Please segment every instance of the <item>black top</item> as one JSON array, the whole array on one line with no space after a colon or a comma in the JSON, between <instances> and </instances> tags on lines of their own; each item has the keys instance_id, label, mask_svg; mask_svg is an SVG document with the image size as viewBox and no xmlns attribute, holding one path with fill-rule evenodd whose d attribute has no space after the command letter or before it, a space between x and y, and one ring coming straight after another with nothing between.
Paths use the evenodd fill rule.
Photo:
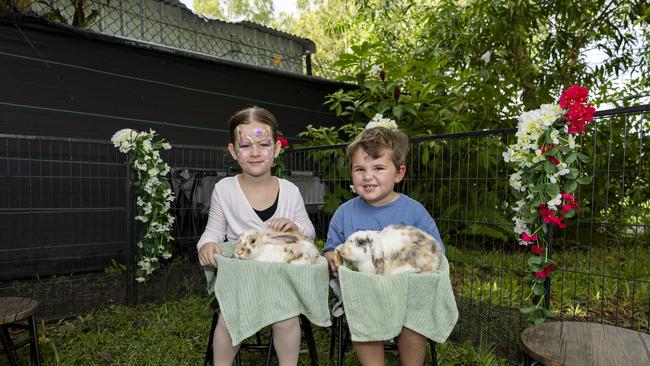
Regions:
<instances>
[{"instance_id":1,"label":"black top","mask_svg":"<svg viewBox=\"0 0 650 366\"><path fill-rule=\"evenodd\" d=\"M275 212L277 208L278 201L279 195L279 191L278 189L278 193L273 204L269 207L263 210L259 211L255 209L254 210L255 212L260 218L263 222L267 220L272 217Z\"/></svg>"}]
</instances>

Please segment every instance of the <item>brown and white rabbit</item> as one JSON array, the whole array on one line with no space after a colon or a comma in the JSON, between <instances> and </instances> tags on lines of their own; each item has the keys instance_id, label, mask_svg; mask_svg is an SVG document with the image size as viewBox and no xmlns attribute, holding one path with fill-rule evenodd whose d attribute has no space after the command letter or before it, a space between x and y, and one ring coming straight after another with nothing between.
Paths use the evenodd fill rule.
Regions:
<instances>
[{"instance_id":1,"label":"brown and white rabbit","mask_svg":"<svg viewBox=\"0 0 650 366\"><path fill-rule=\"evenodd\" d=\"M415 227L400 225L390 225L380 231L358 231L351 235L345 242L336 248L335 262L339 265L351 265L361 272L389 275L406 272L433 272L438 270L442 253L440 244L429 234Z\"/></svg>"},{"instance_id":2,"label":"brown and white rabbit","mask_svg":"<svg viewBox=\"0 0 650 366\"><path fill-rule=\"evenodd\" d=\"M296 264L313 264L319 255L319 252L312 241L307 237L295 231L287 232L264 231L248 230L240 236L234 250L234 258L267 262L282 262Z\"/></svg>"}]
</instances>

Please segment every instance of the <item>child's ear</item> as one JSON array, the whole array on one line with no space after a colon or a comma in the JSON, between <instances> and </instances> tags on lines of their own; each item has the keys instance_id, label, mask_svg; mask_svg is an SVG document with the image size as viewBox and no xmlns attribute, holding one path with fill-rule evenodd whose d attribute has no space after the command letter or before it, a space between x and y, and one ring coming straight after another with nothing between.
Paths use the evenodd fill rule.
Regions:
<instances>
[{"instance_id":1,"label":"child's ear","mask_svg":"<svg viewBox=\"0 0 650 366\"><path fill-rule=\"evenodd\" d=\"M406 171L406 166L401 164L397 170L395 178L395 183L399 183L404 178Z\"/></svg>"},{"instance_id":2,"label":"child's ear","mask_svg":"<svg viewBox=\"0 0 650 366\"><path fill-rule=\"evenodd\" d=\"M282 148L282 146L280 142L276 140L274 144L274 159L276 159L279 155Z\"/></svg>"},{"instance_id":3,"label":"child's ear","mask_svg":"<svg viewBox=\"0 0 650 366\"><path fill-rule=\"evenodd\" d=\"M228 149L233 159L236 161L238 160L236 150L233 144L231 143L228 144Z\"/></svg>"}]
</instances>

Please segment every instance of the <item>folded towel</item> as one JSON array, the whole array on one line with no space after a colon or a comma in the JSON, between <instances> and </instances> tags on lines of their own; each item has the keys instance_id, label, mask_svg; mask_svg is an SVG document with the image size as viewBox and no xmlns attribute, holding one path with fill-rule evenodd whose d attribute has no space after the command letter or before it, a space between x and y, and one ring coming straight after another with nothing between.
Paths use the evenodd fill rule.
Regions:
<instances>
[{"instance_id":1,"label":"folded towel","mask_svg":"<svg viewBox=\"0 0 650 366\"><path fill-rule=\"evenodd\" d=\"M304 265L281 263L271 263L248 260L231 259L236 242L227 242L220 245L224 256L214 255L218 265L217 271L210 267L206 267L205 272L209 293L215 293L222 314L234 346L253 335L262 328L277 322L303 314L314 324L324 327L331 325L328 306L328 265L326 259L320 256L313 265Z\"/></svg>"},{"instance_id":2,"label":"folded towel","mask_svg":"<svg viewBox=\"0 0 650 366\"><path fill-rule=\"evenodd\" d=\"M345 267L339 267L340 284L346 317L352 340L364 342L388 340L398 336L404 326L438 343L443 343L451 333L458 319L458 311L449 276L449 263L443 255L439 271L431 273L404 273L386 276L353 271Z\"/></svg>"}]
</instances>

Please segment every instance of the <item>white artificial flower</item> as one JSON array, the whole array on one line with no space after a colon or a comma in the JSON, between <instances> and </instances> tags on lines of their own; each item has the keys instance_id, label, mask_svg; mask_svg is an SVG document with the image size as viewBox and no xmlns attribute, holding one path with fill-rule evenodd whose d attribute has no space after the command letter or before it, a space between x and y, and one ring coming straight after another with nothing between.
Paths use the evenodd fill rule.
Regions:
<instances>
[{"instance_id":1,"label":"white artificial flower","mask_svg":"<svg viewBox=\"0 0 650 366\"><path fill-rule=\"evenodd\" d=\"M491 58L491 51L488 50L488 51L483 54L480 58L485 64L489 63Z\"/></svg>"},{"instance_id":2,"label":"white artificial flower","mask_svg":"<svg viewBox=\"0 0 650 366\"><path fill-rule=\"evenodd\" d=\"M165 259L168 259L172 257L171 253L170 253L166 251L162 253L162 257Z\"/></svg>"},{"instance_id":3,"label":"white artificial flower","mask_svg":"<svg viewBox=\"0 0 650 366\"><path fill-rule=\"evenodd\" d=\"M569 134L568 137L568 142L569 148L574 149L575 147L575 139L573 135L571 134Z\"/></svg>"},{"instance_id":4,"label":"white artificial flower","mask_svg":"<svg viewBox=\"0 0 650 366\"><path fill-rule=\"evenodd\" d=\"M136 281L141 283L145 282L145 278L143 277L136 277L135 279Z\"/></svg>"},{"instance_id":5,"label":"white artificial flower","mask_svg":"<svg viewBox=\"0 0 650 366\"><path fill-rule=\"evenodd\" d=\"M562 197L560 193L559 192L556 196L549 201L547 203L548 208L552 210L556 210L557 209L556 205L557 206L561 205L562 201Z\"/></svg>"},{"instance_id":6,"label":"white artificial flower","mask_svg":"<svg viewBox=\"0 0 650 366\"><path fill-rule=\"evenodd\" d=\"M561 133L557 130L552 130L550 136L553 144L557 144L556 145L560 143L559 138L559 133Z\"/></svg>"},{"instance_id":7,"label":"white artificial flower","mask_svg":"<svg viewBox=\"0 0 650 366\"><path fill-rule=\"evenodd\" d=\"M171 149L171 145L169 143L165 142L163 143L162 143L161 147L166 150L167 150Z\"/></svg>"},{"instance_id":8,"label":"white artificial flower","mask_svg":"<svg viewBox=\"0 0 650 366\"><path fill-rule=\"evenodd\" d=\"M371 120L365 127L365 129L367 129L377 127L382 127L390 129L397 129L398 127L397 123L393 120L389 118L384 118L382 114L376 114Z\"/></svg>"},{"instance_id":9,"label":"white artificial flower","mask_svg":"<svg viewBox=\"0 0 650 366\"><path fill-rule=\"evenodd\" d=\"M371 74L374 75L378 74L381 70L381 67L377 65L373 65L371 68Z\"/></svg>"}]
</instances>

